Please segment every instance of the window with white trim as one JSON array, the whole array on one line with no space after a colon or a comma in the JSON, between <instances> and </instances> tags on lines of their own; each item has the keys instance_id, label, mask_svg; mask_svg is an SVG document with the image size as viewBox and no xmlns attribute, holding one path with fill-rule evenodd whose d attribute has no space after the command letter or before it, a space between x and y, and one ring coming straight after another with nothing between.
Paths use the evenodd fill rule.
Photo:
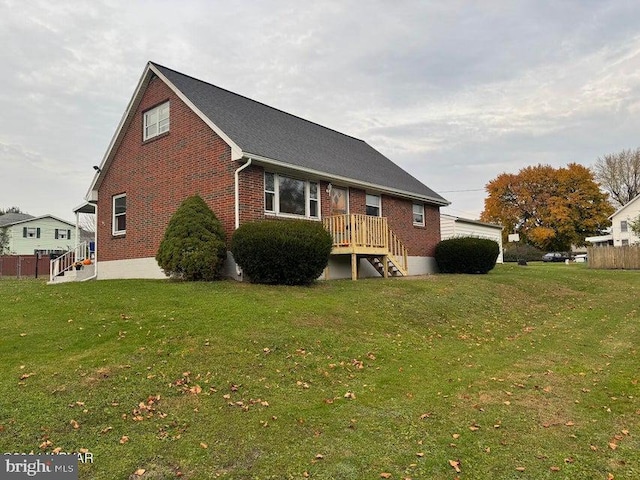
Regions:
<instances>
[{"instance_id":1,"label":"window with white trim","mask_svg":"<svg viewBox=\"0 0 640 480\"><path fill-rule=\"evenodd\" d=\"M126 233L126 194L121 194L113 196L112 223L112 235L122 235Z\"/></svg>"},{"instance_id":2,"label":"window with white trim","mask_svg":"<svg viewBox=\"0 0 640 480\"><path fill-rule=\"evenodd\" d=\"M367 194L366 197L366 215L379 217L381 214L381 198L379 195L375 195Z\"/></svg>"},{"instance_id":3,"label":"window with white trim","mask_svg":"<svg viewBox=\"0 0 640 480\"><path fill-rule=\"evenodd\" d=\"M269 172L265 172L264 177L264 193L265 211L269 213L273 213L277 215L292 216L297 216L311 218L319 218L320 212L319 186L317 182L307 181Z\"/></svg>"},{"instance_id":4,"label":"window with white trim","mask_svg":"<svg viewBox=\"0 0 640 480\"><path fill-rule=\"evenodd\" d=\"M624 220L620 222L620 226L622 234L623 233L628 232L628 222Z\"/></svg>"},{"instance_id":5,"label":"window with white trim","mask_svg":"<svg viewBox=\"0 0 640 480\"><path fill-rule=\"evenodd\" d=\"M424 205L420 204L413 204L413 225L416 226L425 226L424 207Z\"/></svg>"},{"instance_id":6,"label":"window with white trim","mask_svg":"<svg viewBox=\"0 0 640 480\"><path fill-rule=\"evenodd\" d=\"M170 125L170 106L169 102L166 102L145 112L143 116L143 140L145 141L155 137L161 134L169 131Z\"/></svg>"}]
</instances>

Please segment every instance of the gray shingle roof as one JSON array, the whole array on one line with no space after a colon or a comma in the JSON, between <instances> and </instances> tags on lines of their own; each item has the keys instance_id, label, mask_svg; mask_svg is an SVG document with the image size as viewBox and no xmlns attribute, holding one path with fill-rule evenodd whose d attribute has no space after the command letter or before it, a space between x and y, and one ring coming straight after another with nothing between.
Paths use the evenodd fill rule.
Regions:
<instances>
[{"instance_id":1,"label":"gray shingle roof","mask_svg":"<svg viewBox=\"0 0 640 480\"><path fill-rule=\"evenodd\" d=\"M28 214L22 213L7 213L0 216L0 227L12 225L23 221L35 218L34 216Z\"/></svg>"},{"instance_id":2,"label":"gray shingle roof","mask_svg":"<svg viewBox=\"0 0 640 480\"><path fill-rule=\"evenodd\" d=\"M437 203L448 204L446 200L365 142L250 99L154 63L157 69L205 115L248 155L252 154L285 163L295 168L307 169L425 197Z\"/></svg>"}]
</instances>

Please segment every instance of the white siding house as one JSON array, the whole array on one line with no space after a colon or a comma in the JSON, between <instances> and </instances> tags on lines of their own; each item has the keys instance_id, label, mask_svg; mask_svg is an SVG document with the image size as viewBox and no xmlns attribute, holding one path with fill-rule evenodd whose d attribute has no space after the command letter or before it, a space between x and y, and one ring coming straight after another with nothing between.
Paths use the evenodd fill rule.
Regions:
<instances>
[{"instance_id":1,"label":"white siding house","mask_svg":"<svg viewBox=\"0 0 640 480\"><path fill-rule=\"evenodd\" d=\"M622 246L640 243L640 237L631 230L631 222L638 220L640 216L640 194L630 201L609 217L612 223L611 230L614 246Z\"/></svg>"},{"instance_id":2,"label":"white siding house","mask_svg":"<svg viewBox=\"0 0 640 480\"><path fill-rule=\"evenodd\" d=\"M3 253L13 255L32 255L37 252L45 254L66 252L74 247L76 240L76 232L75 225L50 215L35 217L25 214L5 214L0 217L0 228L5 228L9 237L8 245Z\"/></svg>"},{"instance_id":3,"label":"white siding house","mask_svg":"<svg viewBox=\"0 0 640 480\"><path fill-rule=\"evenodd\" d=\"M640 195L638 195L622 207L609 217L611 221L611 234L593 237L587 237L585 240L595 245L604 245L623 246L636 244L640 244L640 237L631 230L631 222L637 221L640 217Z\"/></svg>"},{"instance_id":4,"label":"white siding house","mask_svg":"<svg viewBox=\"0 0 640 480\"><path fill-rule=\"evenodd\" d=\"M503 263L503 252L502 233L503 227L500 225L492 224L445 214L440 214L440 221L441 239L444 240L449 238L467 236L490 239L497 242L500 250L498 256L497 263Z\"/></svg>"}]
</instances>

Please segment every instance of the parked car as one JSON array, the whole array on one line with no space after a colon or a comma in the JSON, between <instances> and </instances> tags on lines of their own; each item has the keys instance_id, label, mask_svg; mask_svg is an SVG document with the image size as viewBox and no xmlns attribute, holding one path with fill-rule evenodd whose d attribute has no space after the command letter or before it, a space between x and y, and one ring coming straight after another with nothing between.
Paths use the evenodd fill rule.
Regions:
<instances>
[{"instance_id":1,"label":"parked car","mask_svg":"<svg viewBox=\"0 0 640 480\"><path fill-rule=\"evenodd\" d=\"M584 263L588 262L588 258L587 254L579 254L575 256L574 259L576 263Z\"/></svg>"},{"instance_id":2,"label":"parked car","mask_svg":"<svg viewBox=\"0 0 640 480\"><path fill-rule=\"evenodd\" d=\"M544 255L543 254L542 260L545 262L566 262L564 261L569 260L572 258L570 253L564 252L550 252Z\"/></svg>"}]
</instances>

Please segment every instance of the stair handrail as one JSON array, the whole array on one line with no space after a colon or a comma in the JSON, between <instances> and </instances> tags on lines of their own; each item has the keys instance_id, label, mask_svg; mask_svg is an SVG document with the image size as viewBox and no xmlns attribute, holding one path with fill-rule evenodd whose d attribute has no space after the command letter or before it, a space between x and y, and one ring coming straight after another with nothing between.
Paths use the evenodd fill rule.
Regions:
<instances>
[{"instance_id":1,"label":"stair handrail","mask_svg":"<svg viewBox=\"0 0 640 480\"><path fill-rule=\"evenodd\" d=\"M89 243L85 241L76 246L75 248L54 259L50 260L50 282L53 282L55 277L63 273L72 269L77 262L81 262L87 258L90 258Z\"/></svg>"}]
</instances>

